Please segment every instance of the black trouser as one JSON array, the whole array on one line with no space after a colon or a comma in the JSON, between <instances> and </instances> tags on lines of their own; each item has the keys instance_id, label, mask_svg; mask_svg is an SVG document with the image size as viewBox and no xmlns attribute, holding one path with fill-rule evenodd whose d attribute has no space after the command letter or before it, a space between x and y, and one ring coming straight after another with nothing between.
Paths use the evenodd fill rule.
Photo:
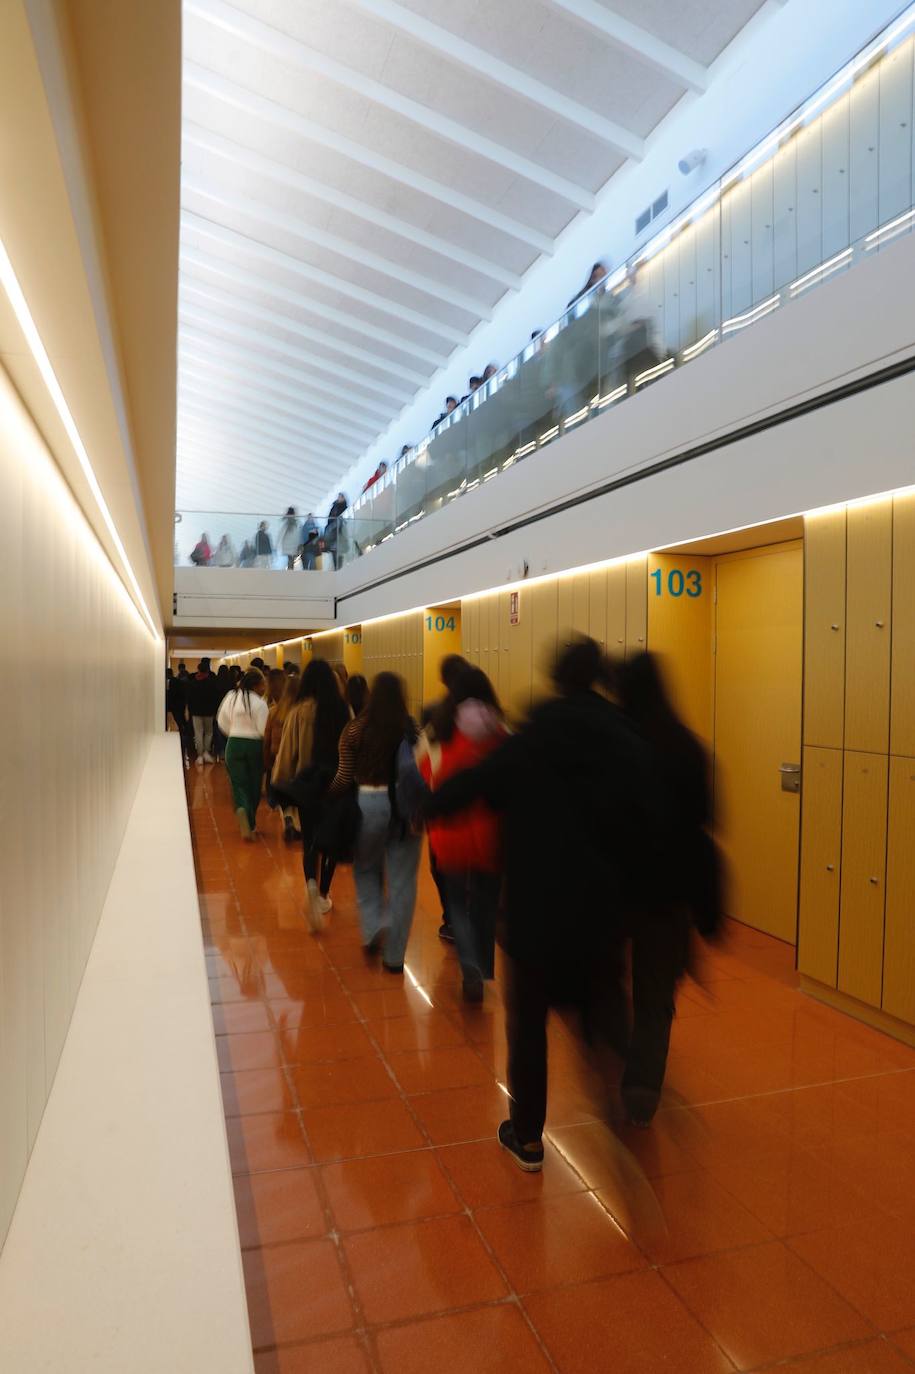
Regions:
<instances>
[{"instance_id":1,"label":"black trouser","mask_svg":"<svg viewBox=\"0 0 915 1374\"><path fill-rule=\"evenodd\" d=\"M438 893L442 908L442 921L445 926L450 925L448 909L447 890L443 875L438 867L431 846L428 851L430 872Z\"/></svg>"},{"instance_id":2,"label":"black trouser","mask_svg":"<svg viewBox=\"0 0 915 1374\"><path fill-rule=\"evenodd\" d=\"M319 889L321 896L326 897L329 892L336 866L336 861L321 853L315 842L315 833L317 828L319 817L310 810L299 809L299 818L303 841L303 868L306 882L319 879Z\"/></svg>"},{"instance_id":3,"label":"black trouser","mask_svg":"<svg viewBox=\"0 0 915 1374\"><path fill-rule=\"evenodd\" d=\"M641 1115L652 1115L658 1104L665 1075L675 1003L676 986L686 964L689 930L686 916L674 913L668 918L647 921L635 930L632 939L632 1025L622 1081L622 1096Z\"/></svg>"}]
</instances>

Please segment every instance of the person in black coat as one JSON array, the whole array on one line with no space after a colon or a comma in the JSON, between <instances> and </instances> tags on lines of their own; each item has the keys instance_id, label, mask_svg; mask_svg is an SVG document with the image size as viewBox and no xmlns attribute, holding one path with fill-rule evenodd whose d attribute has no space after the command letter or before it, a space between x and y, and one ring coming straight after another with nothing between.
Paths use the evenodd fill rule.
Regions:
<instances>
[{"instance_id":1,"label":"person in black coat","mask_svg":"<svg viewBox=\"0 0 915 1374\"><path fill-rule=\"evenodd\" d=\"M506 910L502 944L509 961L506 991L510 1117L499 1129L499 1140L525 1171L540 1170L543 1158L542 1136L547 1104L547 1016L551 1005L577 1008L590 1040L621 1053L625 1048L626 1028L619 983L620 948L631 913L651 905L651 880L659 865L654 849L659 830L650 788L649 751L618 707L597 691L610 672L594 640L584 639L564 650L553 671L559 696L535 708L526 724L481 764L448 780L423 804L424 817L453 814L480 797L504 815Z\"/></svg>"},{"instance_id":2,"label":"person in black coat","mask_svg":"<svg viewBox=\"0 0 915 1374\"><path fill-rule=\"evenodd\" d=\"M186 695L188 711L192 721L198 767L215 761L213 753L213 735L216 714L222 698L220 685L215 675L210 672L210 658L202 658L199 663L197 675L187 680Z\"/></svg>"}]
</instances>

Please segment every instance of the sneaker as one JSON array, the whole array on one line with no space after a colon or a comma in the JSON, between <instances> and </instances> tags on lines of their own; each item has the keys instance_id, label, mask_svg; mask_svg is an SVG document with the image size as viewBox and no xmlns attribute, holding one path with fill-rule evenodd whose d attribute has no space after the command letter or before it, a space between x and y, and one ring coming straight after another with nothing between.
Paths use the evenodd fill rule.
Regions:
<instances>
[{"instance_id":1,"label":"sneaker","mask_svg":"<svg viewBox=\"0 0 915 1374\"><path fill-rule=\"evenodd\" d=\"M650 1126L658 1107L660 1094L650 1089L624 1086L621 1091L623 1105L629 1124L640 1129L646 1129Z\"/></svg>"},{"instance_id":2,"label":"sneaker","mask_svg":"<svg viewBox=\"0 0 915 1374\"><path fill-rule=\"evenodd\" d=\"M195 763L197 768L202 768L204 761L203 757L197 756Z\"/></svg>"},{"instance_id":3,"label":"sneaker","mask_svg":"<svg viewBox=\"0 0 915 1374\"><path fill-rule=\"evenodd\" d=\"M363 953L367 963L374 964L375 959L381 954L384 942L384 931L379 931L368 943L363 945Z\"/></svg>"},{"instance_id":4,"label":"sneaker","mask_svg":"<svg viewBox=\"0 0 915 1374\"><path fill-rule=\"evenodd\" d=\"M454 944L454 936L451 928L448 923L443 921L439 929L438 935L441 940Z\"/></svg>"},{"instance_id":5,"label":"sneaker","mask_svg":"<svg viewBox=\"0 0 915 1374\"><path fill-rule=\"evenodd\" d=\"M484 999L484 991L483 980L479 974L473 974L463 977L463 999L465 1003L478 1004L482 1003Z\"/></svg>"},{"instance_id":6,"label":"sneaker","mask_svg":"<svg viewBox=\"0 0 915 1374\"><path fill-rule=\"evenodd\" d=\"M325 927L324 914L327 908L322 906L322 902L316 880L312 879L307 881L307 892L308 900L306 910L310 928L313 933L321 933Z\"/></svg>"},{"instance_id":7,"label":"sneaker","mask_svg":"<svg viewBox=\"0 0 915 1374\"><path fill-rule=\"evenodd\" d=\"M215 763L215 758L209 753L205 752L203 755L203 763Z\"/></svg>"},{"instance_id":8,"label":"sneaker","mask_svg":"<svg viewBox=\"0 0 915 1374\"><path fill-rule=\"evenodd\" d=\"M284 820L284 840L288 843L293 841L295 837L295 828L291 817L285 815Z\"/></svg>"},{"instance_id":9,"label":"sneaker","mask_svg":"<svg viewBox=\"0 0 915 1374\"><path fill-rule=\"evenodd\" d=\"M541 1142L522 1144L517 1137L514 1126L510 1119L501 1123L498 1132L498 1139L501 1147L511 1154L517 1164L523 1171L532 1173L542 1171L544 1152Z\"/></svg>"},{"instance_id":10,"label":"sneaker","mask_svg":"<svg viewBox=\"0 0 915 1374\"><path fill-rule=\"evenodd\" d=\"M250 842L253 838L252 829L246 811L242 808L237 808L236 813L240 833L243 840Z\"/></svg>"}]
</instances>

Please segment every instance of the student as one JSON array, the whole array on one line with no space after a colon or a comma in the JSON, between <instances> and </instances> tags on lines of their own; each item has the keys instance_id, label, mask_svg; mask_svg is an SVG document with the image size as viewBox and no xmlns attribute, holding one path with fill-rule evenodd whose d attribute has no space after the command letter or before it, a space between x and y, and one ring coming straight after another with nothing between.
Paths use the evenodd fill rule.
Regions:
<instances>
[{"instance_id":1,"label":"student","mask_svg":"<svg viewBox=\"0 0 915 1374\"><path fill-rule=\"evenodd\" d=\"M313 513L309 511L302 525L301 534L301 562L302 570L314 570L319 538L319 530Z\"/></svg>"},{"instance_id":2,"label":"student","mask_svg":"<svg viewBox=\"0 0 915 1374\"><path fill-rule=\"evenodd\" d=\"M190 555L190 561L196 566L206 566L210 564L212 557L212 550L206 533L204 532L192 551Z\"/></svg>"},{"instance_id":3,"label":"student","mask_svg":"<svg viewBox=\"0 0 915 1374\"><path fill-rule=\"evenodd\" d=\"M389 465L384 461L380 461L375 471L366 482L362 490L362 495L367 492L382 478L387 471Z\"/></svg>"},{"instance_id":4,"label":"student","mask_svg":"<svg viewBox=\"0 0 915 1374\"><path fill-rule=\"evenodd\" d=\"M205 657L200 660L196 675L188 681L186 689L188 711L192 720L197 766L215 762L213 751L213 734L215 718L221 700L219 684L210 670L210 659Z\"/></svg>"},{"instance_id":5,"label":"student","mask_svg":"<svg viewBox=\"0 0 915 1374\"><path fill-rule=\"evenodd\" d=\"M219 567L234 567L236 563L236 554L230 538L228 534L224 534L221 538L217 547L214 559L215 565Z\"/></svg>"},{"instance_id":6,"label":"student","mask_svg":"<svg viewBox=\"0 0 915 1374\"><path fill-rule=\"evenodd\" d=\"M397 675L383 671L374 678L366 709L342 731L339 767L328 796L339 797L355 784L361 820L353 866L364 950L370 960L382 954L384 969L393 974L401 974L415 906L417 869L422 842L407 817L400 816L397 805L398 760L405 742L410 749L417 740L417 729L408 712L403 684Z\"/></svg>"},{"instance_id":7,"label":"student","mask_svg":"<svg viewBox=\"0 0 915 1374\"><path fill-rule=\"evenodd\" d=\"M275 789L298 805L303 844L303 863L308 901L307 913L312 932L324 930L327 912L333 907L329 892L335 866L331 860L319 854L315 837L327 788L337 772L340 735L349 718L349 711L341 695L337 680L329 664L322 660L312 660L304 670L298 682L295 701L286 717L271 779Z\"/></svg>"},{"instance_id":8,"label":"student","mask_svg":"<svg viewBox=\"0 0 915 1374\"><path fill-rule=\"evenodd\" d=\"M443 875L449 922L462 970L464 1000L472 1004L483 1001L483 981L493 979L496 918L501 885L501 840L499 819L485 801L477 801L464 812L429 824L429 845L438 873ZM421 754L420 768L425 781L433 791L455 774L480 762L503 742L507 734L502 711L490 681L480 669L468 666L456 681L438 715L434 739Z\"/></svg>"},{"instance_id":9,"label":"student","mask_svg":"<svg viewBox=\"0 0 915 1374\"><path fill-rule=\"evenodd\" d=\"M299 525L297 514L295 508L290 506L282 520L280 536L280 551L287 559L287 570L293 570L300 546Z\"/></svg>"},{"instance_id":10,"label":"student","mask_svg":"<svg viewBox=\"0 0 915 1374\"><path fill-rule=\"evenodd\" d=\"M348 546L344 515L348 507L348 498L341 490L330 509L324 533L324 543L327 551L332 555L334 568L339 569L342 565Z\"/></svg>"},{"instance_id":11,"label":"student","mask_svg":"<svg viewBox=\"0 0 915 1374\"><path fill-rule=\"evenodd\" d=\"M273 546L268 527L268 521L260 521L255 538L255 563L258 568L268 569L272 566Z\"/></svg>"},{"instance_id":12,"label":"student","mask_svg":"<svg viewBox=\"0 0 915 1374\"><path fill-rule=\"evenodd\" d=\"M423 731L420 753L435 743L437 728L449 728L441 723L448 721L453 708L453 698L464 675L472 670L472 665L460 654L449 654L440 662L439 677L446 690L446 696L424 709L422 717ZM439 938L448 943L454 943L454 936L450 922L447 886L443 875L437 865L431 845L428 850L430 871L438 893L442 909Z\"/></svg>"},{"instance_id":13,"label":"student","mask_svg":"<svg viewBox=\"0 0 915 1374\"><path fill-rule=\"evenodd\" d=\"M269 709L264 736L264 769L268 780L267 795L268 804L273 808L279 808L283 817L284 839L290 842L303 838L297 824L297 810L290 802L275 791L270 780L282 737L283 728L288 714L295 702L299 684L297 676L275 668L268 676L268 699Z\"/></svg>"},{"instance_id":14,"label":"student","mask_svg":"<svg viewBox=\"0 0 915 1374\"><path fill-rule=\"evenodd\" d=\"M217 670L216 677L219 693L219 705L233 686L228 666L223 662ZM225 752L226 739L218 725L218 705L217 707L217 718L213 730L213 755L217 762L224 758Z\"/></svg>"},{"instance_id":15,"label":"student","mask_svg":"<svg viewBox=\"0 0 915 1374\"><path fill-rule=\"evenodd\" d=\"M218 718L220 728L227 738L226 763L232 787L234 805L242 839L249 842L253 840L256 827L256 814L260 799L263 776L263 737L269 711L263 696L266 684L263 675L258 669L249 668L236 688L226 695L219 709Z\"/></svg>"}]
</instances>

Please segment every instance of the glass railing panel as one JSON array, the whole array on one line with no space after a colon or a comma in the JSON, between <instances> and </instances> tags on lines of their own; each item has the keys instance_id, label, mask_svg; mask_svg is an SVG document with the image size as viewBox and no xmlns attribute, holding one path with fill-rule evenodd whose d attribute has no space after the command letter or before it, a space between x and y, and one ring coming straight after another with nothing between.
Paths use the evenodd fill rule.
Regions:
<instances>
[{"instance_id":1,"label":"glass railing panel","mask_svg":"<svg viewBox=\"0 0 915 1374\"><path fill-rule=\"evenodd\" d=\"M423 505L427 516L461 495L466 488L467 452L467 415L468 403L464 403L443 420L432 433L424 453L424 490ZM412 509L410 505L405 503L404 510Z\"/></svg>"}]
</instances>

